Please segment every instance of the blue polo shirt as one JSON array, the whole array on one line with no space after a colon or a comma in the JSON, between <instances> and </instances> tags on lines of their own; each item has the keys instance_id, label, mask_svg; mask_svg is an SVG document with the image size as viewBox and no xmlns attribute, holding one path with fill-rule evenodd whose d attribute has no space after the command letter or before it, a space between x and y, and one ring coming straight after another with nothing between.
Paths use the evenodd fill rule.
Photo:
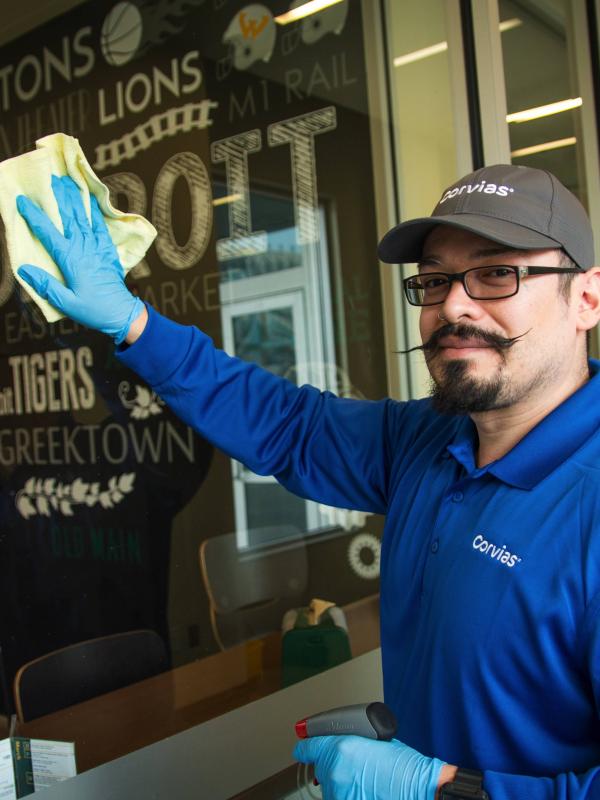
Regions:
<instances>
[{"instance_id":1,"label":"blue polo shirt","mask_svg":"<svg viewBox=\"0 0 600 800\"><path fill-rule=\"evenodd\" d=\"M300 388L255 366L227 356L196 328L180 326L151 310L147 328L134 345L118 352L122 361L139 373L179 416L213 443L260 474L272 474L291 491L322 503L386 514L381 564L381 633L385 698L398 717L398 738L421 752L460 766L484 770L484 786L495 800L600 799L600 362L591 362L592 379L546 417L505 456L481 469L476 468L477 431L469 417L438 415L429 400L372 402L341 399L308 386Z\"/></svg>"}]
</instances>

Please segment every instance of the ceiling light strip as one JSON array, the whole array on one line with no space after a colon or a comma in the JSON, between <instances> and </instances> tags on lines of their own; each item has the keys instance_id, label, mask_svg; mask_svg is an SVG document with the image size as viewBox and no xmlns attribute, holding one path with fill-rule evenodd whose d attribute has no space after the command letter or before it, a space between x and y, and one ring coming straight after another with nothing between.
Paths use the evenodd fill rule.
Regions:
<instances>
[{"instance_id":1,"label":"ceiling light strip","mask_svg":"<svg viewBox=\"0 0 600 800\"><path fill-rule=\"evenodd\" d=\"M565 147L575 145L577 141L576 136L565 138L518 149L510 152L512 157L520 157L551 150Z\"/></svg>"},{"instance_id":2,"label":"ceiling light strip","mask_svg":"<svg viewBox=\"0 0 600 800\"><path fill-rule=\"evenodd\" d=\"M582 97L577 97L523 110L521 111L508 114L506 118L508 123L521 123L570 110L582 106Z\"/></svg>"},{"instance_id":3,"label":"ceiling light strip","mask_svg":"<svg viewBox=\"0 0 600 800\"><path fill-rule=\"evenodd\" d=\"M513 29L522 25L523 21L519 18L510 18L510 19L500 22L499 27L500 32L505 32Z\"/></svg>"},{"instance_id":4,"label":"ceiling light strip","mask_svg":"<svg viewBox=\"0 0 600 800\"><path fill-rule=\"evenodd\" d=\"M343 1L341 0L307 0L309 1L274 18L275 22L281 25L285 25L299 20L305 17L318 12Z\"/></svg>"},{"instance_id":5,"label":"ceiling light strip","mask_svg":"<svg viewBox=\"0 0 600 800\"><path fill-rule=\"evenodd\" d=\"M444 52L448 49L448 43L444 41L394 58L392 63L396 67L401 66ZM501 32L510 30L522 25L522 20L518 18L512 18L500 23L499 28Z\"/></svg>"},{"instance_id":6,"label":"ceiling light strip","mask_svg":"<svg viewBox=\"0 0 600 800\"><path fill-rule=\"evenodd\" d=\"M448 49L448 43L444 41L425 48L394 58L393 63L395 67L397 67L435 55L445 51Z\"/></svg>"},{"instance_id":7,"label":"ceiling light strip","mask_svg":"<svg viewBox=\"0 0 600 800\"><path fill-rule=\"evenodd\" d=\"M242 194L238 193L228 195L213 199L212 203L215 207L230 203L235 202L242 199Z\"/></svg>"}]
</instances>

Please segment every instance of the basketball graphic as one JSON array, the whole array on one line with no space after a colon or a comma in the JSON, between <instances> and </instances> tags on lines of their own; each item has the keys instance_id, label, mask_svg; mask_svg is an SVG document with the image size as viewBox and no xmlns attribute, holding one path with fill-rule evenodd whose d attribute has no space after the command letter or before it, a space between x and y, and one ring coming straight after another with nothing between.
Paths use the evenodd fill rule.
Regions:
<instances>
[{"instance_id":1,"label":"basketball graphic","mask_svg":"<svg viewBox=\"0 0 600 800\"><path fill-rule=\"evenodd\" d=\"M141 42L143 25L141 13L132 2L119 2L112 9L106 17L102 26L100 42L102 53L107 63L112 66L121 66L127 63L135 56Z\"/></svg>"}]
</instances>

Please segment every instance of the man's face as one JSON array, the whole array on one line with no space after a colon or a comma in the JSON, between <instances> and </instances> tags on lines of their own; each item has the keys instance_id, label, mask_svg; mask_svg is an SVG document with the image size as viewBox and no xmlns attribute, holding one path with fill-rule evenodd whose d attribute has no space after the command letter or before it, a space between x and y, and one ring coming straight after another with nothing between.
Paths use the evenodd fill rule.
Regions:
<instances>
[{"instance_id":1,"label":"man's face","mask_svg":"<svg viewBox=\"0 0 600 800\"><path fill-rule=\"evenodd\" d=\"M473 413L508 407L538 396L566 377L573 368L576 343L576 328L572 309L559 290L559 275L521 277L519 292L512 297L493 300L473 300L458 281L453 283L448 296L443 303L421 308L420 329L423 344L428 343L433 335L434 348L424 350L432 381L433 404L444 413ZM440 224L426 238L419 273L436 272L456 273L474 267L502 264L520 266L560 266L560 250L517 251L469 232ZM492 334L492 341L486 341L482 334ZM517 338L515 342L506 346L506 341Z\"/></svg>"}]
</instances>

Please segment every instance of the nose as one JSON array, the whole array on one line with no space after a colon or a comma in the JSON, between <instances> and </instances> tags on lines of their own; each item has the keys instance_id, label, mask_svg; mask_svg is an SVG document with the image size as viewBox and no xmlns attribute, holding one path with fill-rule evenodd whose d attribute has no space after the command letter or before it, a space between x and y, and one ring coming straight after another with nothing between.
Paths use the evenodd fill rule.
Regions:
<instances>
[{"instance_id":1,"label":"nose","mask_svg":"<svg viewBox=\"0 0 600 800\"><path fill-rule=\"evenodd\" d=\"M482 312L479 302L469 297L462 282L455 279L450 285L450 290L444 302L440 304L439 315L450 323L456 323L461 318L465 317L473 319L477 318Z\"/></svg>"}]
</instances>

